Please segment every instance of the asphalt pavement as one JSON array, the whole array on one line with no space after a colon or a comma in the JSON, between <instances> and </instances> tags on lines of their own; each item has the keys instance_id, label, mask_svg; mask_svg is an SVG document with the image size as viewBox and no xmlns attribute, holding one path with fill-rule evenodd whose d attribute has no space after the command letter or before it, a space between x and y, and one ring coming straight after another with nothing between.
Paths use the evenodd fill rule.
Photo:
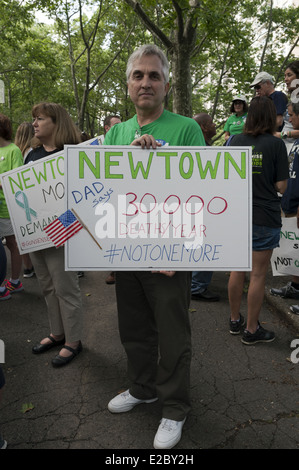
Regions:
<instances>
[{"instance_id":1,"label":"asphalt pavement","mask_svg":"<svg viewBox=\"0 0 299 470\"><path fill-rule=\"evenodd\" d=\"M57 352L53 349L41 355L32 355L32 345L49 334L46 307L36 277L22 280L25 288L24 292L13 294L12 299L0 303L0 338L5 342L5 363L3 367L7 382L0 410L0 426L9 449L100 449L102 458L121 458L126 449L129 456L145 450L154 456L153 441L161 416L160 402L139 405L128 413L113 415L107 409L108 402L115 394L128 388L126 373L126 359L118 335L115 286L105 284L106 272L86 272L80 281L84 307L84 329L82 333L83 352L66 367L58 369L52 367L51 360ZM219 292L222 300L213 303L192 301L190 308L193 341L192 376L192 410L184 426L182 438L172 453L198 455L198 450L223 449L299 449L299 397L298 388L299 366L299 339L296 349L290 345L299 338L299 316L289 313L289 306L295 301L269 296L269 287L286 284L288 277L273 278L269 270L265 299L260 318L262 325L276 332L276 339L272 343L247 346L241 343L241 337L231 335L228 328L229 310L227 294L228 272L215 272L210 289ZM241 312L246 316L246 294Z\"/></svg>"}]
</instances>

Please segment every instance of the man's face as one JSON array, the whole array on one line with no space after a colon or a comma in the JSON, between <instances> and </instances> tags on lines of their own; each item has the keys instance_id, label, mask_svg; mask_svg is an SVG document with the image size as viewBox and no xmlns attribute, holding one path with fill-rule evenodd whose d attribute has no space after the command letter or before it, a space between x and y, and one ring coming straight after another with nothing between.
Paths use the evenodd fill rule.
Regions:
<instances>
[{"instance_id":1,"label":"man's face","mask_svg":"<svg viewBox=\"0 0 299 470\"><path fill-rule=\"evenodd\" d=\"M206 125L205 123L206 136L210 139L216 135L216 125L213 121L211 117L210 116L207 120Z\"/></svg>"},{"instance_id":2,"label":"man's face","mask_svg":"<svg viewBox=\"0 0 299 470\"><path fill-rule=\"evenodd\" d=\"M254 86L254 88L256 92L256 96L268 96L269 94L269 82L265 81L267 82L261 82Z\"/></svg>"},{"instance_id":3,"label":"man's face","mask_svg":"<svg viewBox=\"0 0 299 470\"><path fill-rule=\"evenodd\" d=\"M116 124L121 123L121 120L119 118L113 117L110 121L110 125L105 125L105 132L107 133L111 128L112 127Z\"/></svg>"},{"instance_id":4,"label":"man's face","mask_svg":"<svg viewBox=\"0 0 299 470\"><path fill-rule=\"evenodd\" d=\"M134 62L131 74L128 83L128 90L132 101L137 109L148 111L154 110L158 108L162 105L169 88L169 83L166 83L162 72L162 64L158 56L154 55L148 55L142 57Z\"/></svg>"},{"instance_id":5,"label":"man's face","mask_svg":"<svg viewBox=\"0 0 299 470\"><path fill-rule=\"evenodd\" d=\"M288 108L289 117L289 121L292 125L294 129L299 130L299 115L297 115L294 113L292 105L291 104Z\"/></svg>"}]
</instances>

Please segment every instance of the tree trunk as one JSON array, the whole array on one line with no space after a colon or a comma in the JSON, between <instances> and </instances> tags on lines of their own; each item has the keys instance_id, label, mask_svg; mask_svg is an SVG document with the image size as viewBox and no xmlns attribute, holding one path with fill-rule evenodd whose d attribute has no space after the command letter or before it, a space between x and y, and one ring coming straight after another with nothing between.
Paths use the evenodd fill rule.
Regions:
<instances>
[{"instance_id":1,"label":"tree trunk","mask_svg":"<svg viewBox=\"0 0 299 470\"><path fill-rule=\"evenodd\" d=\"M172 83L173 105L173 113L179 114L190 117L192 117L192 88L190 68L190 52L191 48L186 44L181 44L180 47L174 48L171 55L172 69Z\"/></svg>"}]
</instances>

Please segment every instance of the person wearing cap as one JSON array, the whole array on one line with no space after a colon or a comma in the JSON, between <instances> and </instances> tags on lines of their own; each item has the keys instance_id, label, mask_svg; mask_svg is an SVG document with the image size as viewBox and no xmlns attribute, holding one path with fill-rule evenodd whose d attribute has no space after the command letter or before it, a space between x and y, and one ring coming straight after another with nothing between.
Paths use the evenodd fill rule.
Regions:
<instances>
[{"instance_id":1,"label":"person wearing cap","mask_svg":"<svg viewBox=\"0 0 299 470\"><path fill-rule=\"evenodd\" d=\"M234 135L241 134L246 121L248 106L244 95L238 95L233 98L230 110L231 113L233 113L227 120L224 127L225 135L225 141L227 142L230 136Z\"/></svg>"},{"instance_id":2,"label":"person wearing cap","mask_svg":"<svg viewBox=\"0 0 299 470\"><path fill-rule=\"evenodd\" d=\"M277 119L277 130L281 132L283 125L283 116L286 110L288 100L286 95L280 91L276 91L274 87L274 80L272 76L266 72L259 72L256 76L250 87L255 89L256 96L267 96L273 100L276 109Z\"/></svg>"}]
</instances>

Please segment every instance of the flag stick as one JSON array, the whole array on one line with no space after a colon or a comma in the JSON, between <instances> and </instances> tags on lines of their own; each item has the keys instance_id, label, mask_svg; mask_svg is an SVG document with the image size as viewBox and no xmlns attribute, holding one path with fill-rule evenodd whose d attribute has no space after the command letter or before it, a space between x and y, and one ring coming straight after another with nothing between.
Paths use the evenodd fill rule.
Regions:
<instances>
[{"instance_id":1,"label":"flag stick","mask_svg":"<svg viewBox=\"0 0 299 470\"><path fill-rule=\"evenodd\" d=\"M91 237L101 250L102 250L102 248L92 234L87 227L83 222L75 211L76 210L72 209L71 210L79 221L83 227L88 232Z\"/></svg>"}]
</instances>

